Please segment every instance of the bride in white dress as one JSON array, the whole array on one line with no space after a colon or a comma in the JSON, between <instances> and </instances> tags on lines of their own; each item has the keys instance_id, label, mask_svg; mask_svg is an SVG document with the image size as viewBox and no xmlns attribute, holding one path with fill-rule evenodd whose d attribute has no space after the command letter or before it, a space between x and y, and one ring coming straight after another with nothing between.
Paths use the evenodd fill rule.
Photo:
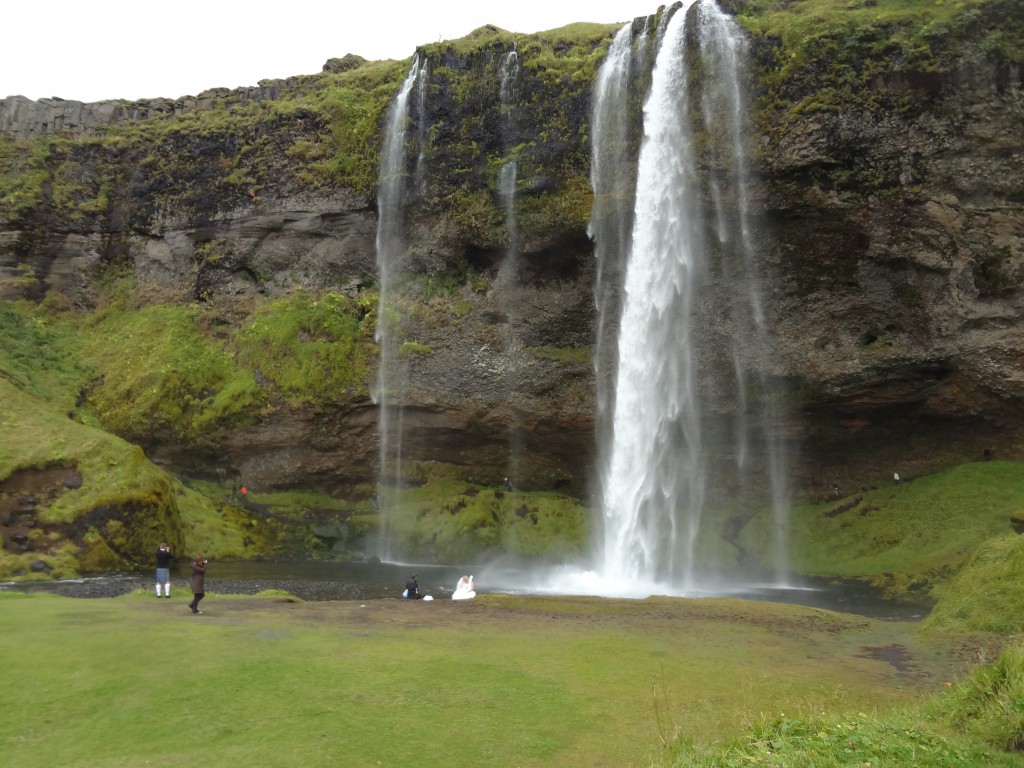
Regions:
<instances>
[{"instance_id":1,"label":"bride in white dress","mask_svg":"<svg viewBox=\"0 0 1024 768\"><path fill-rule=\"evenodd\" d=\"M464 600L474 598L476 594L472 575L461 577L458 582L455 591L452 596L452 600Z\"/></svg>"}]
</instances>

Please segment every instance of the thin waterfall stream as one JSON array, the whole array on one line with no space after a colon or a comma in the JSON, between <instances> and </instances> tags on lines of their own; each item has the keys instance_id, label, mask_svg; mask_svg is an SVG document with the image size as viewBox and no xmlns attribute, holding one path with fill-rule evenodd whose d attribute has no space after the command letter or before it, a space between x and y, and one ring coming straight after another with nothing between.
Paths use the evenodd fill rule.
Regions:
<instances>
[{"instance_id":1,"label":"thin waterfall stream","mask_svg":"<svg viewBox=\"0 0 1024 768\"><path fill-rule=\"evenodd\" d=\"M517 50L513 49L502 57L499 72L499 100L501 109L503 150L508 158L500 168L497 181L497 190L504 209L507 247L499 272L499 279L505 286L503 293L506 298L505 315L510 318L505 329L505 355L508 362L506 373L509 402L516 402L517 358L521 346L515 324L511 319L514 315L513 307L507 305L517 297L514 287L519 277L520 248L516 207L517 196L518 166L514 153L517 139L516 118L520 64ZM508 461L506 485L517 483L519 476L518 468L523 449L520 423L515 417L514 407L508 429Z\"/></svg>"},{"instance_id":2,"label":"thin waterfall stream","mask_svg":"<svg viewBox=\"0 0 1024 768\"><path fill-rule=\"evenodd\" d=\"M397 350L402 339L397 337L390 304L404 263L406 247L405 232L406 202L410 184L407 162L406 140L409 117L410 94L423 73L417 56L402 86L389 108L381 156L378 198L378 225L376 243L379 284L378 319L375 336L381 352L375 398L379 411L379 477L377 499L381 521L379 556L386 561L396 556L394 538L389 514L394 504L393 490L401 479L403 412L401 400L396 394L401 392L406 375ZM417 162L417 176L422 172L422 162Z\"/></svg>"}]
</instances>

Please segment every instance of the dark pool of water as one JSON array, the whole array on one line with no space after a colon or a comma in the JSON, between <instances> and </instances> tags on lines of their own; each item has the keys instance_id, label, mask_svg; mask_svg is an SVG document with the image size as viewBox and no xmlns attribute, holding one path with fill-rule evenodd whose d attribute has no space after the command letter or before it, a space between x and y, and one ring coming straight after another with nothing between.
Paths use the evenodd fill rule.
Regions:
<instances>
[{"instance_id":1,"label":"dark pool of water","mask_svg":"<svg viewBox=\"0 0 1024 768\"><path fill-rule=\"evenodd\" d=\"M639 597L666 593L654 587L646 589L634 587L620 589L615 585L602 584L584 572L556 569L546 572L499 566L449 566L385 563L328 563L308 561L240 562L209 562L206 584L208 594L255 594L265 590L280 589L308 601L399 598L409 575L416 571L422 592L438 599L449 599L460 576L473 574L478 593L557 594L591 594L609 597ZM712 585L677 595L695 597L725 597L796 604L888 620L918 621L928 613L928 607L890 602L877 590L858 583L843 583L797 578L784 588L756 580ZM153 590L153 572L137 573L115 573L81 579L62 581L0 583L0 590L43 591L74 597L111 597L141 589ZM189 573L186 565L172 569L173 586L187 589Z\"/></svg>"}]
</instances>

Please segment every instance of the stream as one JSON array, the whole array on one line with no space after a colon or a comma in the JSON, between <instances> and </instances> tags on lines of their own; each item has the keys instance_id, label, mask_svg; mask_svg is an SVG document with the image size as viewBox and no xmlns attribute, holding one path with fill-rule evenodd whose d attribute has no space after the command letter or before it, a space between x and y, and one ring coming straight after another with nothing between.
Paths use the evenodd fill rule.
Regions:
<instances>
[{"instance_id":1,"label":"stream","mask_svg":"<svg viewBox=\"0 0 1024 768\"><path fill-rule=\"evenodd\" d=\"M473 575L478 594L496 593L552 595L586 595L639 598L660 592L648 590L646 594L626 589L616 590L596 581L590 573L559 568L542 571L497 565L471 566L388 563L338 563L311 561L211 561L207 567L206 594L256 594L265 590L281 590L307 601L344 600L369 600L399 598L409 575L417 572L422 594L449 600L461 575ZM857 582L843 582L793 577L790 584L782 588L752 579L747 582L692 591L679 597L722 597L788 603L893 621L916 621L928 614L928 606L887 601L881 591ZM0 582L0 591L48 592L70 597L91 598L112 597L140 590L153 590L153 571L102 574L71 580ZM177 589L188 588L189 572L187 563L172 568L172 585Z\"/></svg>"}]
</instances>

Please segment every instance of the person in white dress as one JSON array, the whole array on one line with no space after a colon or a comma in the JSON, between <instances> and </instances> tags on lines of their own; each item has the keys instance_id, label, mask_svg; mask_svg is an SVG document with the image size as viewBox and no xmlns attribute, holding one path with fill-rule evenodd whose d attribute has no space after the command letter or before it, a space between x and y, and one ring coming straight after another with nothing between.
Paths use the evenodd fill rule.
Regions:
<instances>
[{"instance_id":1,"label":"person in white dress","mask_svg":"<svg viewBox=\"0 0 1024 768\"><path fill-rule=\"evenodd\" d=\"M472 575L461 577L457 583L455 591L452 596L452 600L462 600L474 598L476 594Z\"/></svg>"}]
</instances>

